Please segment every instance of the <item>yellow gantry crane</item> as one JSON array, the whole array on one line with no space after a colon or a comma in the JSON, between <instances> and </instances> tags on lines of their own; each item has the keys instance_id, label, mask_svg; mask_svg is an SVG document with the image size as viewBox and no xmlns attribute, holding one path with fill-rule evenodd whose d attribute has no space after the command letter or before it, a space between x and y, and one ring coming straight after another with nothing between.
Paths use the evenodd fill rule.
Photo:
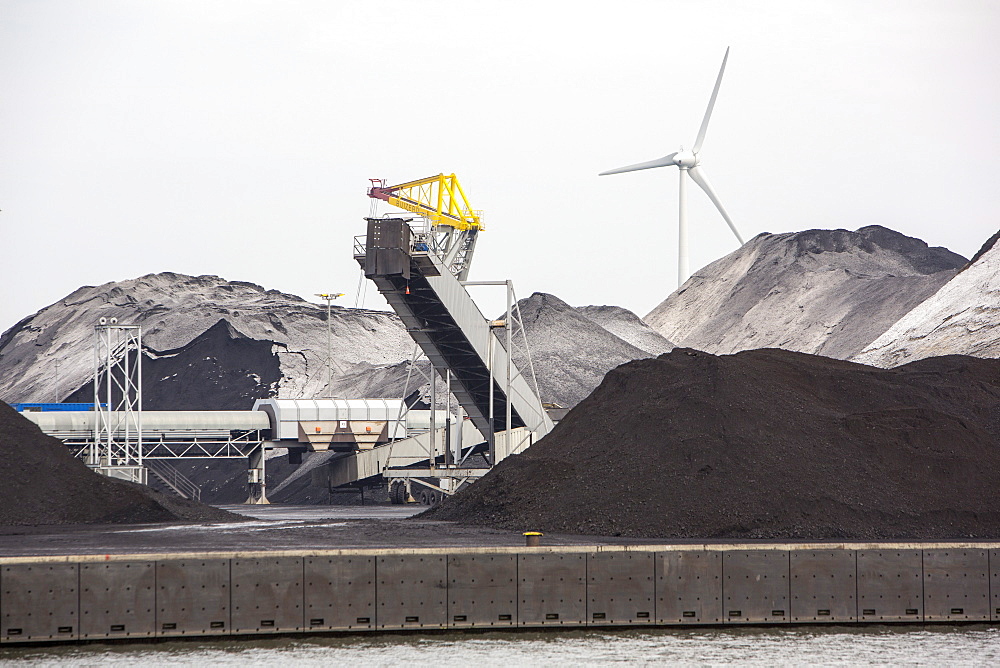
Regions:
<instances>
[{"instance_id":1,"label":"yellow gantry crane","mask_svg":"<svg viewBox=\"0 0 1000 668\"><path fill-rule=\"evenodd\" d=\"M484 230L481 211L473 210L455 174L434 176L391 186L385 185L385 180L371 179L372 185L367 194L370 198L383 201L423 217L427 223L425 229L414 233L414 248L419 251L435 253L456 277L461 281L467 280L472 257L479 232Z\"/></svg>"},{"instance_id":2,"label":"yellow gantry crane","mask_svg":"<svg viewBox=\"0 0 1000 668\"><path fill-rule=\"evenodd\" d=\"M391 186L385 186L384 181L372 180L373 185L368 194L372 198L382 200L402 209L428 218L432 224L449 226L461 231L472 230L481 232L484 228L482 222L482 213L472 209L455 174L445 175L438 175Z\"/></svg>"}]
</instances>

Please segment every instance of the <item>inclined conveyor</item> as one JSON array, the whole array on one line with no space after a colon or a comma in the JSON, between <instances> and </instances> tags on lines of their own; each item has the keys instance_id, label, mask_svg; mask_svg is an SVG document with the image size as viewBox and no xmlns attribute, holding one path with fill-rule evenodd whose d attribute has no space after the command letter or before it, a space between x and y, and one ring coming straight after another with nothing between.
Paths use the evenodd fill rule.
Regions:
<instances>
[{"instance_id":1,"label":"inclined conveyor","mask_svg":"<svg viewBox=\"0 0 1000 668\"><path fill-rule=\"evenodd\" d=\"M533 388L521 373L512 373L510 382L511 425L505 424L507 395L505 391L509 352L491 321L485 318L463 285L434 250L425 243L413 243L411 231L406 220L398 218L368 219L367 243L355 243L355 258L405 325L408 332L439 373L451 371L451 391L474 424L484 436L509 429L525 427L539 438L551 430L552 424Z\"/></svg>"}]
</instances>

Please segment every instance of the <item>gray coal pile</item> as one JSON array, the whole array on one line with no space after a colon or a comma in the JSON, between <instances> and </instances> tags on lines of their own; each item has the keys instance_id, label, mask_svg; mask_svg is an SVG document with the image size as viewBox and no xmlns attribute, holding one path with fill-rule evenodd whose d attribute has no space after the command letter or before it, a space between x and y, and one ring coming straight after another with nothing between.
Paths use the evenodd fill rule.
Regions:
<instances>
[{"instance_id":1,"label":"gray coal pile","mask_svg":"<svg viewBox=\"0 0 1000 668\"><path fill-rule=\"evenodd\" d=\"M484 479L422 516L508 529L672 539L1000 539L1000 360L955 356L931 358L888 370L801 353L766 348L720 357L686 348L656 358L631 362L609 372L600 386L568 414L553 432L523 454L505 460Z\"/></svg>"},{"instance_id":2,"label":"gray coal pile","mask_svg":"<svg viewBox=\"0 0 1000 668\"><path fill-rule=\"evenodd\" d=\"M996 325L1000 320L1000 245L996 244L1000 236L999 232L990 238L961 271L933 295L915 307L852 359L858 362L883 367L891 367L928 357L956 354L987 358L1000 358L1000 338L997 334Z\"/></svg>"},{"instance_id":3,"label":"gray coal pile","mask_svg":"<svg viewBox=\"0 0 1000 668\"><path fill-rule=\"evenodd\" d=\"M4 403L0 401L0 478L0 526L87 524L136 524L187 521L234 521L242 518L222 510L163 494L142 486L105 477L92 472L59 441L42 433L38 427Z\"/></svg>"},{"instance_id":4,"label":"gray coal pile","mask_svg":"<svg viewBox=\"0 0 1000 668\"><path fill-rule=\"evenodd\" d=\"M174 410L195 406L200 410L249 409L257 397L372 396L365 382L369 377L379 379L378 370L407 360L413 343L397 317L390 313L332 306L328 324L326 307L295 296L243 281L231 281L215 276L194 276L165 272L97 286L84 286L15 324L0 336L0 400L11 402L52 402L87 395L93 372L94 325L102 318L117 318L119 323L142 326L145 409ZM327 332L331 332L333 383L327 388Z\"/></svg>"},{"instance_id":5,"label":"gray coal pile","mask_svg":"<svg viewBox=\"0 0 1000 668\"><path fill-rule=\"evenodd\" d=\"M758 235L736 251L696 271L686 283L644 317L645 323L679 346L695 348L715 354L729 354L749 349L778 348L849 360L915 307L932 296L967 264L965 257L875 224L852 231L815 229L791 233Z\"/></svg>"},{"instance_id":6,"label":"gray coal pile","mask_svg":"<svg viewBox=\"0 0 1000 668\"><path fill-rule=\"evenodd\" d=\"M594 306L572 307L553 295L537 292L518 302L542 401L556 403L564 407L572 407L592 392L600 383L607 371L631 360L652 357L670 350L675 347L628 310L612 306ZM513 361L523 370L528 370L528 359L516 348Z\"/></svg>"}]
</instances>

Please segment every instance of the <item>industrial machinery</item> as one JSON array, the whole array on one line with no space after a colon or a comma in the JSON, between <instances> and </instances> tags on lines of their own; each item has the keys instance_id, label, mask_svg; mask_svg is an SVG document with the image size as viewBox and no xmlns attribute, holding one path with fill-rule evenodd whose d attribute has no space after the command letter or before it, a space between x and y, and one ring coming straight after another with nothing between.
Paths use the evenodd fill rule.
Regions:
<instances>
[{"instance_id":1,"label":"industrial machinery","mask_svg":"<svg viewBox=\"0 0 1000 668\"><path fill-rule=\"evenodd\" d=\"M287 448L291 462L300 461L303 453L329 451L350 454L373 449L399 438L403 442L427 435L434 421L445 424L443 410L432 416L428 410L402 411L403 399L259 399L250 411L142 411L142 467L181 496L197 498L201 495L197 487L167 463L183 459L247 459L252 499L265 500L264 450ZM63 409L61 405L49 405L46 411L32 410L26 405L22 414L47 434L63 441L70 450L86 460L106 437L118 442L129 437L135 450L136 435L119 410L102 415L100 411ZM99 458L106 471L121 465L112 451L110 456L102 453ZM471 425L465 429L468 442L476 442L480 435L470 432ZM100 431L103 424L118 425L110 431Z\"/></svg>"},{"instance_id":2,"label":"industrial machinery","mask_svg":"<svg viewBox=\"0 0 1000 668\"><path fill-rule=\"evenodd\" d=\"M260 399L250 411L142 411L140 378L141 338L137 327L101 322L97 328L94 410L25 413L46 432L61 439L103 473L144 481L147 470L183 496L198 497L198 487L170 472L164 460L184 458L247 458L250 503L265 503L265 449L287 448L293 464L305 452L331 452L327 466L312 472L314 482L334 487L389 483L391 498L398 503L415 500L432 503L485 474L503 458L521 452L551 430L553 424L540 400L512 282L467 280L478 235L484 229L481 212L472 209L455 175L440 175L392 186L375 180L367 195L419 215L421 219L369 216L366 236L355 237L354 258L401 319L417 347L430 363L430 410L412 410L400 399ZM506 313L501 319L486 319L466 289L472 286L498 286L506 289ZM442 381L448 408L440 409L438 382ZM452 395L460 406L456 416L450 410ZM110 340L108 331L123 340Z\"/></svg>"},{"instance_id":3,"label":"industrial machinery","mask_svg":"<svg viewBox=\"0 0 1000 668\"><path fill-rule=\"evenodd\" d=\"M399 208L420 215L424 221L423 228L413 234L414 248L422 252L433 252L459 281L466 281L479 232L485 229L482 222L482 212L472 209L455 175L439 175L392 186L385 186L384 181L374 180L368 194L372 199L385 201ZM369 234L369 241L375 241Z\"/></svg>"},{"instance_id":4,"label":"industrial machinery","mask_svg":"<svg viewBox=\"0 0 1000 668\"><path fill-rule=\"evenodd\" d=\"M504 457L520 452L550 431L553 425L540 401L511 281L468 281L468 276L478 235L484 229L481 213L472 209L455 175L440 175L391 186L374 179L367 195L419 215L421 221L399 217L367 218L367 235L355 238L354 257L402 321L431 366L431 404L436 405L437 380L444 380L445 394L454 396L462 409L455 422L463 426L455 437L447 424L442 430L434 423L426 438L394 442L348 458L331 461L326 474L329 485L380 477L388 481L394 502L418 498L431 503L481 476ZM466 288L484 285L503 286L507 293L507 310L503 320L485 318ZM467 420L482 437L481 443L470 444L462 437ZM521 350L522 370L514 361L517 345ZM473 464L470 455L481 454L480 462Z\"/></svg>"}]
</instances>

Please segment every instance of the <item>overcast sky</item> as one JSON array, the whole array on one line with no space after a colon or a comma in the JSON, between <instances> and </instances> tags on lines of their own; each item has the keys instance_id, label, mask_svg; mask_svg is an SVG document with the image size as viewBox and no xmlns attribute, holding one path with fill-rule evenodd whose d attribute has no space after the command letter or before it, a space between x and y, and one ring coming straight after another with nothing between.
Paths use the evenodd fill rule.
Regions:
<instances>
[{"instance_id":1,"label":"overcast sky","mask_svg":"<svg viewBox=\"0 0 1000 668\"><path fill-rule=\"evenodd\" d=\"M282 2L1 0L0 5L0 253L3 282L0 331L78 288L160 271L219 275L305 296L328 290L349 293L340 303L353 306L360 272L352 259L352 237L364 233L369 177L399 182L444 172L457 174L475 208L484 210L487 230L479 241L471 279L514 279L519 296L546 291L574 304L618 304L644 315L676 287L677 170L673 168L598 178L599 171L655 158L693 144L726 46L732 51L702 155L704 169L745 238L761 233L880 224L969 256L1000 226L1000 2L900 0L644 2ZM736 241L703 193L689 186L692 270L735 250ZM386 308L368 287L366 305Z\"/></svg>"}]
</instances>

